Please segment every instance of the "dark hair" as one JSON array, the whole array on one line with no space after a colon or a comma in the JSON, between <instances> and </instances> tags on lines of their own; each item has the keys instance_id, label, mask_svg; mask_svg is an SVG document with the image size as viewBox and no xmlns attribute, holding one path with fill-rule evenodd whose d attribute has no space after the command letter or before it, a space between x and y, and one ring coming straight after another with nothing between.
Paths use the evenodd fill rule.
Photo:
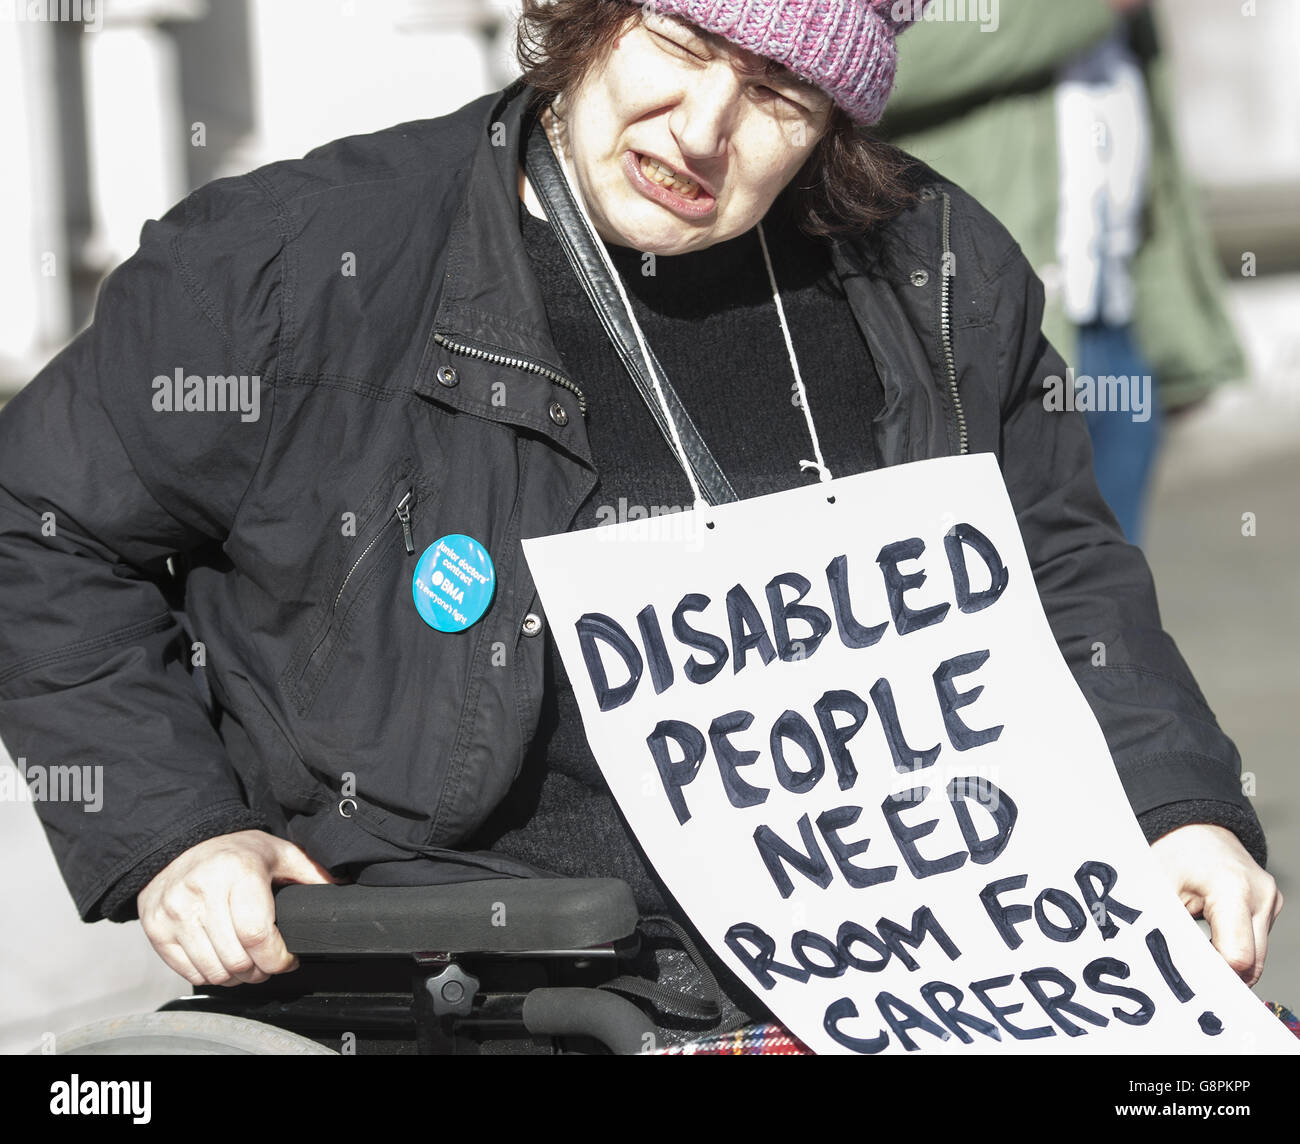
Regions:
<instances>
[{"instance_id":1,"label":"dark hair","mask_svg":"<svg viewBox=\"0 0 1300 1144\"><path fill-rule=\"evenodd\" d=\"M833 238L859 233L901 211L915 200L918 191L911 177L916 162L898 148L871 137L837 105L833 105L828 126L808 158L779 197L805 235ZM619 34L642 15L641 8L620 0L525 0L516 31L516 54L526 83L536 89L535 106L539 108L561 94L574 91L607 59ZM773 74L786 71L781 65L769 60L763 72Z\"/></svg>"}]
</instances>

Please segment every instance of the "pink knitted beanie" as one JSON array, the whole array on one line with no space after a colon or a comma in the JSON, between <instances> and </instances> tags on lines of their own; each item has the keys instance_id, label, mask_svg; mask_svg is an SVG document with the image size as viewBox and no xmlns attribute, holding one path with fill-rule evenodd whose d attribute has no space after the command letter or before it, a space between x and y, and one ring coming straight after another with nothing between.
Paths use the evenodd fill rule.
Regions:
<instances>
[{"instance_id":1,"label":"pink knitted beanie","mask_svg":"<svg viewBox=\"0 0 1300 1144\"><path fill-rule=\"evenodd\" d=\"M879 121L893 85L897 61L895 35L917 20L927 0L625 0L658 14L678 17L754 53L777 62L825 91L859 125Z\"/></svg>"}]
</instances>

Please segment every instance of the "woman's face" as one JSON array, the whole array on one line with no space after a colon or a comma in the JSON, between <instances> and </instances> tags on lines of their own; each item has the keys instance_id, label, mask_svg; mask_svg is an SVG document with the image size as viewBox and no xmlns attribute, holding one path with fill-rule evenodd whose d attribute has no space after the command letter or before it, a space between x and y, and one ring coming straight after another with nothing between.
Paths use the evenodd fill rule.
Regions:
<instances>
[{"instance_id":1,"label":"woman's face","mask_svg":"<svg viewBox=\"0 0 1300 1144\"><path fill-rule=\"evenodd\" d=\"M701 249L742 234L757 224L805 161L829 123L833 103L824 92L787 72L777 78L743 74L738 68L762 59L681 20L648 11L622 33L603 66L593 70L578 90L557 102L559 136L598 234L612 244L665 255Z\"/></svg>"}]
</instances>

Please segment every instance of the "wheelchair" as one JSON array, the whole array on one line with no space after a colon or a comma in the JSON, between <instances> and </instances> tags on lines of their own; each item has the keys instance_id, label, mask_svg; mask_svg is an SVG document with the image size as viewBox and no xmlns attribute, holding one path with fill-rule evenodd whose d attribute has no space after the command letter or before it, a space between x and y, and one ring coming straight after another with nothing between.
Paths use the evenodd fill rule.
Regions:
<instances>
[{"instance_id":1,"label":"wheelchair","mask_svg":"<svg viewBox=\"0 0 1300 1144\"><path fill-rule=\"evenodd\" d=\"M628 885L616 879L499 879L438 886L286 885L275 890L277 924L289 950L299 957L299 968L257 984L201 987L152 1013L98 1022L55 1038L58 1054L436 1054L481 1055L557 1054L634 1055L662 1047L663 1033L642 1008L616 990L652 1000L664 996L654 985L625 974L644 950L637 909Z\"/></svg>"}]
</instances>

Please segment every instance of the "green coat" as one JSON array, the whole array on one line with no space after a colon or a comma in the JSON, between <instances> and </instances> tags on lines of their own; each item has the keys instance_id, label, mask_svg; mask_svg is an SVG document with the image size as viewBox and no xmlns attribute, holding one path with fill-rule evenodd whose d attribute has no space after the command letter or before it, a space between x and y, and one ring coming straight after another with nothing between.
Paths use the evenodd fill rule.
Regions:
<instances>
[{"instance_id":1,"label":"green coat","mask_svg":"<svg viewBox=\"0 0 1300 1144\"><path fill-rule=\"evenodd\" d=\"M1107 36L1115 18L1105 0L1070 0L1045 6L1038 0L1001 0L997 30L984 31L978 22L920 22L899 39L898 83L879 132L965 188L1008 227L1038 272L1056 261L1057 165L1055 70L1070 57ZM1245 376L1245 360L1223 305L1220 271L1191 187L1179 162L1168 103L1166 67L1159 51L1154 23L1149 11L1133 20L1133 44L1143 68L1150 101L1151 140L1144 241L1133 265L1137 299L1135 326L1137 339L1158 380L1162 403L1169 408L1199 399L1215 386ZM1058 292L1050 290L1043 330L1069 363L1077 361L1077 330L1063 312Z\"/></svg>"}]
</instances>

